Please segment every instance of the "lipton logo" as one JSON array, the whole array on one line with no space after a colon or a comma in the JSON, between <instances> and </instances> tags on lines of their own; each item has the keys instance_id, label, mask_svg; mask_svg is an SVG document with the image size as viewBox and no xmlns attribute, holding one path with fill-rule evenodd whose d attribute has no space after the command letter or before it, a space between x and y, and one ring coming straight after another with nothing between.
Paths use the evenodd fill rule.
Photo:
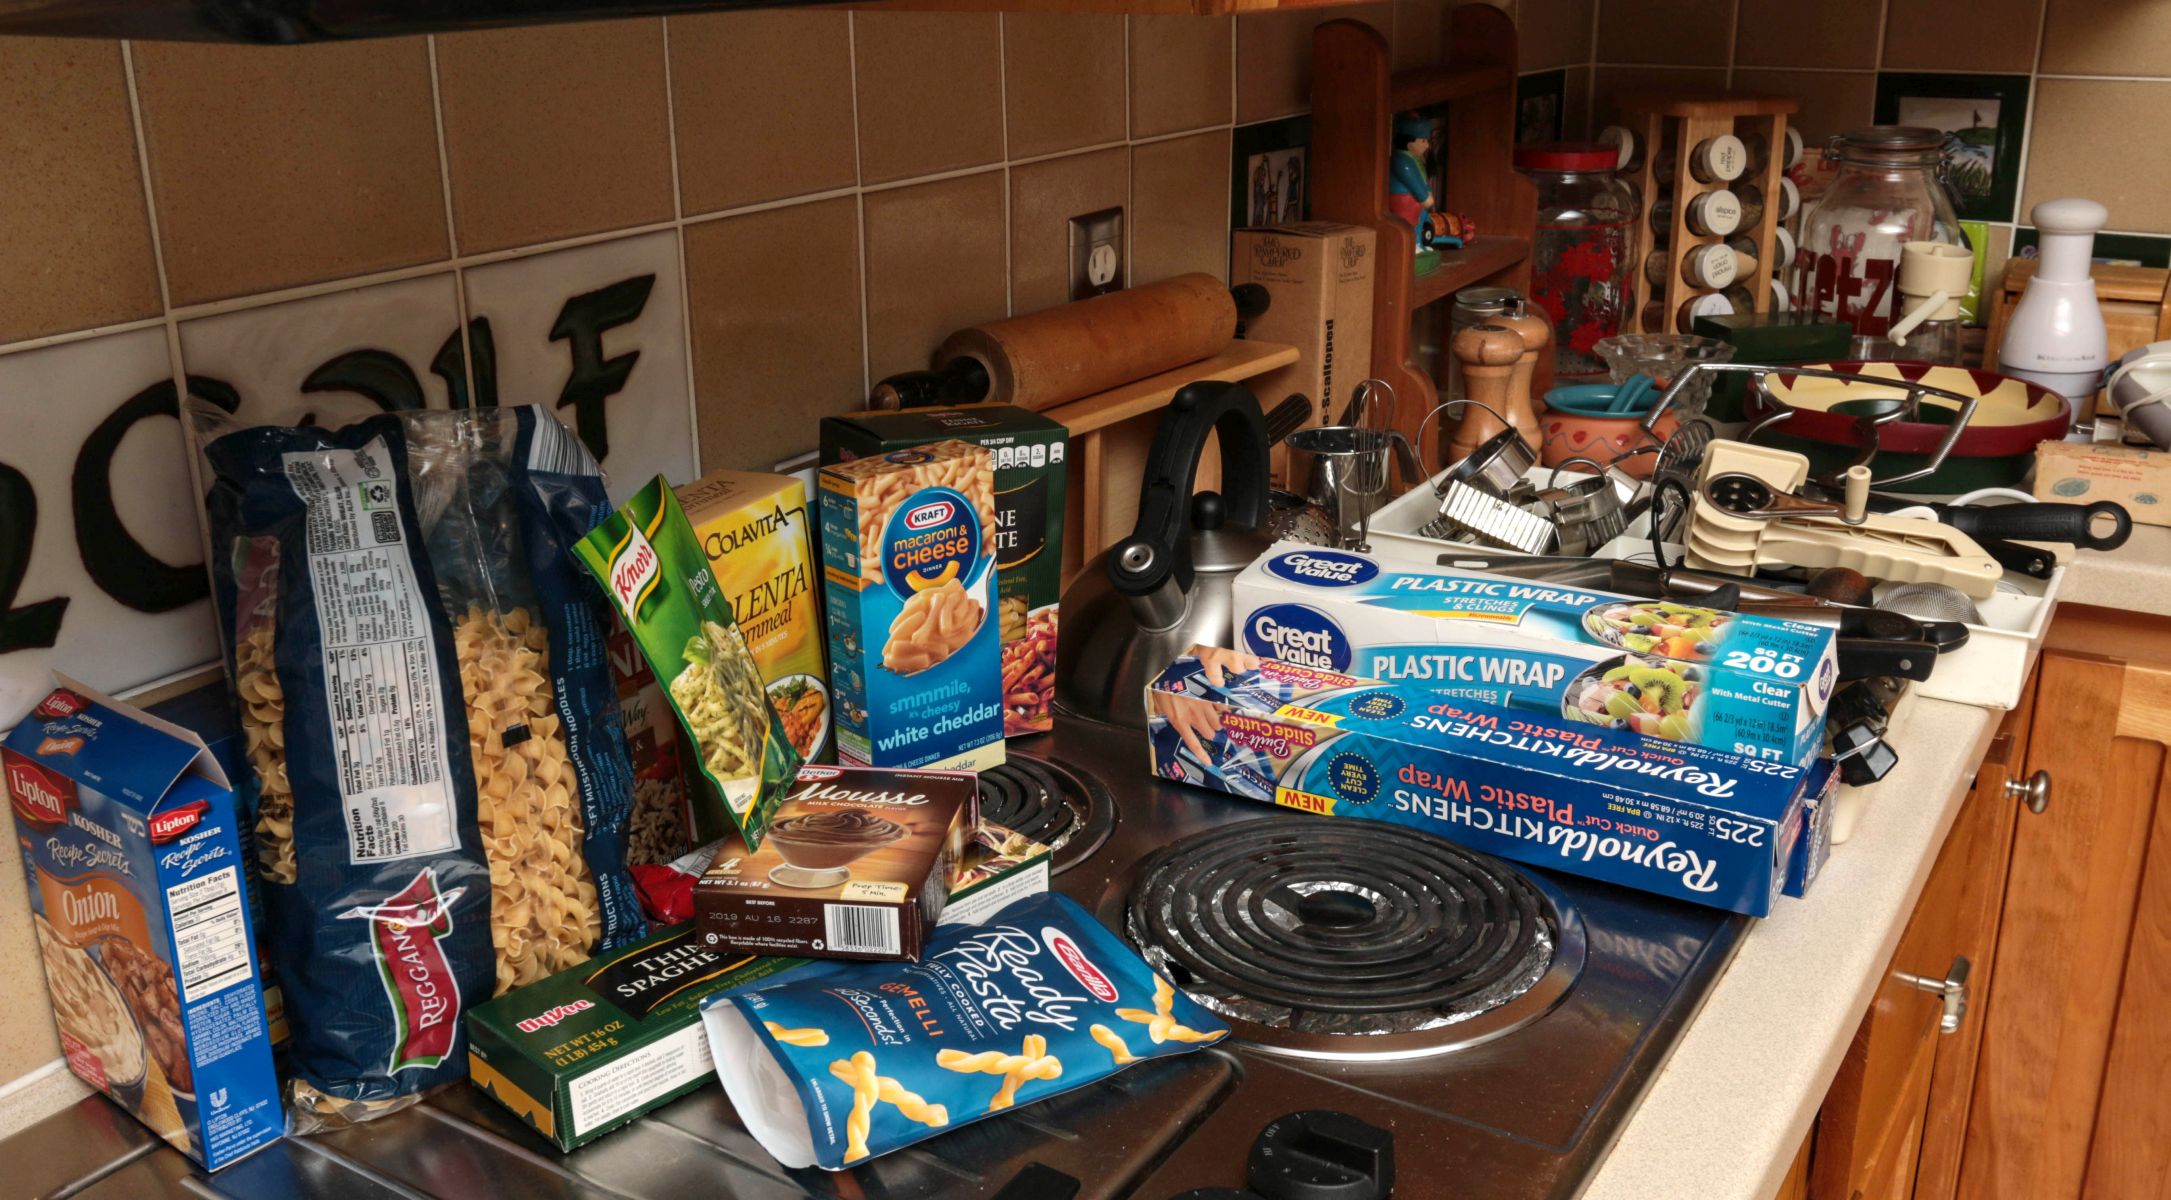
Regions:
<instances>
[{"instance_id":1,"label":"lipton logo","mask_svg":"<svg viewBox=\"0 0 2171 1200\"><path fill-rule=\"evenodd\" d=\"M1088 959L1082 949L1068 933L1054 927L1047 927L1042 930L1042 942L1056 957L1070 974L1095 997L1106 1004L1118 1000L1118 990L1112 981Z\"/></svg>"},{"instance_id":2,"label":"lipton logo","mask_svg":"<svg viewBox=\"0 0 2171 1200\"><path fill-rule=\"evenodd\" d=\"M594 1002L583 998L556 1006L534 1016L516 1021L516 1027L523 1032L530 1033L555 1026L568 1017L595 1008Z\"/></svg>"},{"instance_id":3,"label":"lipton logo","mask_svg":"<svg viewBox=\"0 0 2171 1200\"><path fill-rule=\"evenodd\" d=\"M149 838L155 845L173 841L193 828L200 822L209 808L208 801L198 800L177 808L155 814L149 821Z\"/></svg>"},{"instance_id":4,"label":"lipton logo","mask_svg":"<svg viewBox=\"0 0 2171 1200\"><path fill-rule=\"evenodd\" d=\"M658 580L659 560L654 548L639 529L629 529L627 542L613 558L609 572L610 585L615 600L630 617Z\"/></svg>"},{"instance_id":5,"label":"lipton logo","mask_svg":"<svg viewBox=\"0 0 2171 1200\"><path fill-rule=\"evenodd\" d=\"M5 774L12 805L18 817L32 824L46 826L63 824L75 797L75 789L72 782L27 760L10 754L6 757Z\"/></svg>"},{"instance_id":6,"label":"lipton logo","mask_svg":"<svg viewBox=\"0 0 2171 1200\"><path fill-rule=\"evenodd\" d=\"M904 525L908 530L921 531L941 525L951 520L956 511L956 507L947 500L937 500L919 506L907 512L904 517Z\"/></svg>"},{"instance_id":7,"label":"lipton logo","mask_svg":"<svg viewBox=\"0 0 2171 1200\"><path fill-rule=\"evenodd\" d=\"M65 688L54 690L32 710L35 717L46 720L72 716L89 706L89 700Z\"/></svg>"},{"instance_id":8,"label":"lipton logo","mask_svg":"<svg viewBox=\"0 0 2171 1200\"><path fill-rule=\"evenodd\" d=\"M453 932L452 907L466 891L463 887L440 893L434 870L425 867L404 887L377 904L357 907L340 913L338 918L369 921L371 946L395 1026L395 1036L388 1066L389 1071L435 1068L452 1056L459 1035L461 1003L458 979L440 942Z\"/></svg>"}]
</instances>

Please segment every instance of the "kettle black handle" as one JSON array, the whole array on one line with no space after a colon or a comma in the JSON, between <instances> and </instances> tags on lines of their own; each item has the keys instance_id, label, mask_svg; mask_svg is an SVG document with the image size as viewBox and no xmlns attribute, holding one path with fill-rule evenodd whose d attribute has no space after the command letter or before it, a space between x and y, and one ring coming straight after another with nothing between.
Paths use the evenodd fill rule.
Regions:
<instances>
[{"instance_id":1,"label":"kettle black handle","mask_svg":"<svg viewBox=\"0 0 2171 1200\"><path fill-rule=\"evenodd\" d=\"M1267 513L1269 463L1264 419L1256 399L1241 385L1222 382L1199 382L1180 389L1167 406L1145 464L1136 527L1109 552L1108 571L1116 590L1132 597L1152 592L1173 576L1179 588L1188 589L1193 581L1186 521L1191 511L1197 466L1210 434L1218 433L1223 477L1222 520L1235 528L1263 528Z\"/></svg>"}]
</instances>

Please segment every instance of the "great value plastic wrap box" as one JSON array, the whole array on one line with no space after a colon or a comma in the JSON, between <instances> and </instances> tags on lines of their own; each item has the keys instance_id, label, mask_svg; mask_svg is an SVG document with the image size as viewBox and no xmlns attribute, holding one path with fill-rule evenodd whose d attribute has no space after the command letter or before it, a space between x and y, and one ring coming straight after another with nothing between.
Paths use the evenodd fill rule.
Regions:
<instances>
[{"instance_id":1,"label":"great value plastic wrap box","mask_svg":"<svg viewBox=\"0 0 2171 1200\"><path fill-rule=\"evenodd\" d=\"M1824 627L1444 567L1413 566L1361 554L1283 542L1245 568L1233 585L1238 649L1304 666L1442 691L1468 699L1796 765L1815 757L1836 672L1834 636Z\"/></svg>"},{"instance_id":2,"label":"great value plastic wrap box","mask_svg":"<svg viewBox=\"0 0 2171 1200\"><path fill-rule=\"evenodd\" d=\"M1436 694L1428 690L1269 661L1251 671L1223 671L1217 684L1202 667L1197 646L1154 679L1147 691L1151 769L1157 776L1324 815L1387 821L1425 830L1484 853L1755 916L1767 916L1784 885L1802 821L1811 769Z\"/></svg>"}]
</instances>

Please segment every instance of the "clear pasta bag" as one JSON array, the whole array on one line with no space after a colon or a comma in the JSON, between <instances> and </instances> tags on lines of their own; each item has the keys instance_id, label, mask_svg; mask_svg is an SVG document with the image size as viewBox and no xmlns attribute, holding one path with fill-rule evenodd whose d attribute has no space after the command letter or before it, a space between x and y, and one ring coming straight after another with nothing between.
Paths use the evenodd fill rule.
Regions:
<instances>
[{"instance_id":1,"label":"clear pasta bag","mask_svg":"<svg viewBox=\"0 0 2171 1200\"><path fill-rule=\"evenodd\" d=\"M208 467L214 585L249 761L260 782L255 849L293 1034L290 1095L298 1128L377 1116L466 1073L460 1015L469 1003L562 969L646 932L624 863L623 833L632 788L605 658L602 598L567 558L566 546L609 509L595 463L546 411L530 408L386 413L342 428L235 426L223 411L194 405L189 413Z\"/></svg>"}]
</instances>

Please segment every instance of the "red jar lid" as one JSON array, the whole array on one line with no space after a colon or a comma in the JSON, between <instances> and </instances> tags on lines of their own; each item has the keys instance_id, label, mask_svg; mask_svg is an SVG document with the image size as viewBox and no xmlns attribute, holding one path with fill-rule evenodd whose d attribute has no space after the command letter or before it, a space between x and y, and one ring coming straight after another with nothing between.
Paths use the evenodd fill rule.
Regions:
<instances>
[{"instance_id":1,"label":"red jar lid","mask_svg":"<svg viewBox=\"0 0 2171 1200\"><path fill-rule=\"evenodd\" d=\"M1615 146L1593 142L1558 142L1521 145L1514 148L1513 164L1517 169L1565 172L1611 172L1618 168L1619 154Z\"/></svg>"}]
</instances>

